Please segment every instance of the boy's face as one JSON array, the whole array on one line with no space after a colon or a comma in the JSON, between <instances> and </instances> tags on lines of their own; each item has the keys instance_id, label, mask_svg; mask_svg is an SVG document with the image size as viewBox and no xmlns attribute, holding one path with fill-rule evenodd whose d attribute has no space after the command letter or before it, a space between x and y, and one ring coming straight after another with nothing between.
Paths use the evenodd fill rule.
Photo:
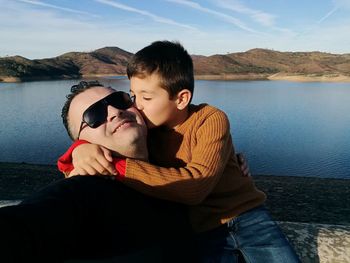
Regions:
<instances>
[{"instance_id":1,"label":"boy's face","mask_svg":"<svg viewBox=\"0 0 350 263\"><path fill-rule=\"evenodd\" d=\"M175 95L173 99L169 99L169 93L165 89L161 87L161 84L159 76L156 72L143 78L135 76L130 79L130 91L132 96L135 96L135 104L136 108L140 111L143 116L148 128L152 128L164 125L169 128L174 128L178 123L178 117L177 98Z\"/></svg>"}]
</instances>

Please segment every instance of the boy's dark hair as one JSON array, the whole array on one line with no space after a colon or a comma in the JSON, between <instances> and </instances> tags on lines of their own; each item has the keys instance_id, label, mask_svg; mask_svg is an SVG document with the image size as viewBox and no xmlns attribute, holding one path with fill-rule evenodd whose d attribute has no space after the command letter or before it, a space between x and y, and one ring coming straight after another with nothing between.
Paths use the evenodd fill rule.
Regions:
<instances>
[{"instance_id":1,"label":"boy's dark hair","mask_svg":"<svg viewBox=\"0 0 350 263\"><path fill-rule=\"evenodd\" d=\"M65 127L69 136L72 140L76 140L75 139L69 126L68 114L71 103L74 98L79 94L90 88L94 87L99 86L103 87L103 85L97 81L80 81L77 85L73 85L71 88L71 93L67 95L66 96L66 101L62 109L61 116Z\"/></svg>"},{"instance_id":2,"label":"boy's dark hair","mask_svg":"<svg viewBox=\"0 0 350 263\"><path fill-rule=\"evenodd\" d=\"M127 74L129 79L135 76L136 77L143 78L153 73L157 73L161 80L161 87L168 91L171 100L180 91L187 88L193 94L194 87L194 78L192 58L180 43L167 41L157 41L139 51L132 57L127 66Z\"/></svg>"}]
</instances>

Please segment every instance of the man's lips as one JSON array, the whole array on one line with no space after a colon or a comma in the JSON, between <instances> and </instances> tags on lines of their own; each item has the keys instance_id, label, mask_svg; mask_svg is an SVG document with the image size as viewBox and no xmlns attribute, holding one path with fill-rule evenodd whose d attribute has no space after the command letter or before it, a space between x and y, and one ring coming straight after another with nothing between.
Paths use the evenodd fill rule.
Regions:
<instances>
[{"instance_id":1,"label":"man's lips","mask_svg":"<svg viewBox=\"0 0 350 263\"><path fill-rule=\"evenodd\" d=\"M117 123L117 124L113 130L113 133L117 132L119 129L126 125L131 123L135 123L137 121L129 119L125 119L121 121Z\"/></svg>"}]
</instances>

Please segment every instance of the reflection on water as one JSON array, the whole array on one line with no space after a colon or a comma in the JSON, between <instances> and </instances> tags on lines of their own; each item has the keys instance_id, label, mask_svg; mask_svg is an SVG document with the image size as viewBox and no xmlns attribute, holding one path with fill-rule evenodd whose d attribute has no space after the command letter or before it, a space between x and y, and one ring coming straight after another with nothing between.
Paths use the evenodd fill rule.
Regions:
<instances>
[{"instance_id":1,"label":"reflection on water","mask_svg":"<svg viewBox=\"0 0 350 263\"><path fill-rule=\"evenodd\" d=\"M350 178L350 113L350 88L348 83L300 83L277 81L196 81L196 85L193 103L207 102L224 110L229 117L236 150L243 152L247 155L251 169L254 174L266 174ZM63 80L21 83L0 83L0 118L1 122L0 137L0 161L38 163L54 163L59 155L66 149L70 142L64 130L60 116L61 108L71 85L76 84L77 80ZM129 91L128 80L124 78L107 78L102 80L103 83L125 91Z\"/></svg>"}]
</instances>

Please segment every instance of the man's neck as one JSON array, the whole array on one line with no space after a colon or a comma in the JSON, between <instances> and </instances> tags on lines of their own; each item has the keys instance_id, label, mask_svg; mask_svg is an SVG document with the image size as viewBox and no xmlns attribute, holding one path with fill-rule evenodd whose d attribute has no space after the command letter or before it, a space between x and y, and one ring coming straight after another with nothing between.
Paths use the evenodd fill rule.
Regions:
<instances>
[{"instance_id":1,"label":"man's neck","mask_svg":"<svg viewBox=\"0 0 350 263\"><path fill-rule=\"evenodd\" d=\"M148 161L148 153L147 144L145 140L142 140L135 142L126 150L123 153L119 152L113 151L113 157L120 157L136 159L146 161Z\"/></svg>"}]
</instances>

